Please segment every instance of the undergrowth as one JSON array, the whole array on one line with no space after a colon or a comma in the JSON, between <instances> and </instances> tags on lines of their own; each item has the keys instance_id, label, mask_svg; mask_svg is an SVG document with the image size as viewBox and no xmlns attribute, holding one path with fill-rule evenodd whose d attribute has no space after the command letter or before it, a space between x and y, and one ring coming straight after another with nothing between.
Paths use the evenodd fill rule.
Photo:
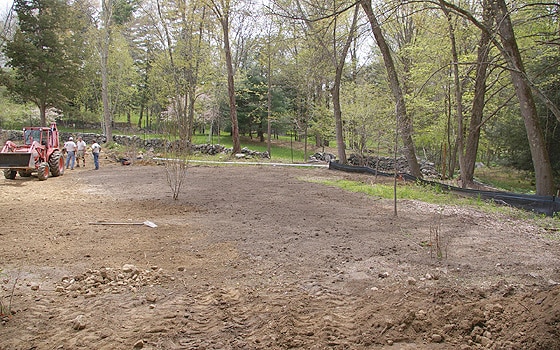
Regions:
<instances>
[{"instance_id":1,"label":"undergrowth","mask_svg":"<svg viewBox=\"0 0 560 350\"><path fill-rule=\"evenodd\" d=\"M12 288L8 288L9 280L0 268L0 278L2 278L2 284L3 284L0 288L0 320L4 320L10 318L12 314L12 303L16 285L19 278L16 278L11 287ZM7 292L7 294L4 293Z\"/></svg>"},{"instance_id":2,"label":"undergrowth","mask_svg":"<svg viewBox=\"0 0 560 350\"><path fill-rule=\"evenodd\" d=\"M534 175L526 171L516 170L511 168L507 168L499 166L493 166L491 167L488 166L475 169L475 178L479 181L498 189L505 191L517 193L534 194L535 192Z\"/></svg>"}]
</instances>

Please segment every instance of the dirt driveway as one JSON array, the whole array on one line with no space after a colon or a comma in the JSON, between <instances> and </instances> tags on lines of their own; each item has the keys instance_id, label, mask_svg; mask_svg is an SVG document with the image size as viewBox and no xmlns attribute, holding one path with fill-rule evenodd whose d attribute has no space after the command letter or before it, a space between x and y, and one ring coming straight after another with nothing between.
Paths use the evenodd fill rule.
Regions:
<instances>
[{"instance_id":1,"label":"dirt driveway","mask_svg":"<svg viewBox=\"0 0 560 350\"><path fill-rule=\"evenodd\" d=\"M376 179L327 169L260 166L192 166L178 201L172 201L162 166L122 166L105 163L99 171L79 168L43 182L33 179L0 180L0 237L1 301L4 306L11 305L13 315L2 317L0 328L0 349L444 349L560 349L560 235L520 220L451 206L441 207L410 201L399 201L398 217L393 217L393 202L318 184L311 180L329 178ZM430 235L438 232L447 258L437 259L430 246ZM157 229L142 225L90 225L96 221L139 223L148 220L158 224Z\"/></svg>"}]
</instances>

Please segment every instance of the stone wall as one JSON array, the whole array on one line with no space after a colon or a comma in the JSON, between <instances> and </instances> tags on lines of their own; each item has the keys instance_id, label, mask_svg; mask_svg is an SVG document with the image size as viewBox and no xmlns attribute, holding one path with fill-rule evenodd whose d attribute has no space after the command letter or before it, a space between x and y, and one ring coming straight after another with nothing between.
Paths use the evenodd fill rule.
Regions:
<instances>
[{"instance_id":1,"label":"stone wall","mask_svg":"<svg viewBox=\"0 0 560 350\"><path fill-rule=\"evenodd\" d=\"M145 139L137 136L113 135L113 142L126 147L138 149L143 149L154 152L163 152L170 149L178 149L179 141L172 142L162 139ZM210 155L223 154L231 154L234 149L215 144L202 144L198 145L191 145L191 150L196 154L206 154ZM76 140L80 135L89 146L95 141L103 144L108 141L104 135L91 133L78 133L60 132L60 142L64 144L71 136ZM7 140L18 141L23 140L23 131L17 130L2 130L0 133L0 141L4 144ZM247 148L242 148L241 153L234 155L238 158L270 158L268 152L263 152L253 151Z\"/></svg>"},{"instance_id":2,"label":"stone wall","mask_svg":"<svg viewBox=\"0 0 560 350\"><path fill-rule=\"evenodd\" d=\"M395 168L402 173L409 173L408 164L404 157L400 157L396 159L389 157L375 157L371 156L363 157L352 153L348 159L348 165L363 166L367 166L382 172L393 172ZM152 152L163 152L170 149L175 149L179 146L178 141L172 142L167 140L154 138L146 139L137 136L113 135L113 142L126 147L137 149L142 149ZM196 154L214 155L221 154L232 154L232 148L227 148L218 144L201 144L197 145L191 145L191 150ZM102 144L107 142L105 135L90 133L78 133L60 132L60 139L63 144L71 136L76 140L80 135L88 145L92 144L94 140ZM235 155L236 158L251 158L270 159L268 152L263 152L253 151L247 148L243 148L240 153ZM15 130L3 130L0 134L2 145L8 140L21 140L24 132ZM428 177L439 177L440 175L435 168L434 164L429 162L423 162L420 164L422 173ZM336 160L336 155L325 152L319 152L310 156L310 161L330 162Z\"/></svg>"},{"instance_id":3,"label":"stone wall","mask_svg":"<svg viewBox=\"0 0 560 350\"><path fill-rule=\"evenodd\" d=\"M387 157L368 156L364 157L352 153L348 159L348 165L361 166L365 166L376 169L380 172L384 172L393 173L395 169L400 173L411 173L406 158L402 156L397 158ZM440 178L441 176L436 169L434 163L424 161L420 163L420 168L423 175L432 178Z\"/></svg>"}]
</instances>

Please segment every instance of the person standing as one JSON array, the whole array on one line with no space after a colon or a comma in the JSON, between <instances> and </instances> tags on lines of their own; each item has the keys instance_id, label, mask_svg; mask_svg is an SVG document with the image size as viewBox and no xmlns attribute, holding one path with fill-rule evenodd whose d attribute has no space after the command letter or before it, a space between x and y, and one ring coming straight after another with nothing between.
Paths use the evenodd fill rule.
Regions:
<instances>
[{"instance_id":1,"label":"person standing","mask_svg":"<svg viewBox=\"0 0 560 350\"><path fill-rule=\"evenodd\" d=\"M77 167L80 167L79 163L81 158L82 162L82 166L85 167L85 157L86 147L87 147L86 143L81 136L79 138L78 136L77 149L77 156L76 154Z\"/></svg>"},{"instance_id":2,"label":"person standing","mask_svg":"<svg viewBox=\"0 0 560 350\"><path fill-rule=\"evenodd\" d=\"M75 162L75 154L77 147L76 143L74 142L72 137L69 137L68 141L64 144L64 150L65 148L67 154L66 165L66 169L68 169L70 164L71 170L75 169L74 168Z\"/></svg>"},{"instance_id":3,"label":"person standing","mask_svg":"<svg viewBox=\"0 0 560 350\"><path fill-rule=\"evenodd\" d=\"M101 148L101 147L96 140L94 142L91 147L94 160L95 171L99 169L99 155Z\"/></svg>"}]
</instances>

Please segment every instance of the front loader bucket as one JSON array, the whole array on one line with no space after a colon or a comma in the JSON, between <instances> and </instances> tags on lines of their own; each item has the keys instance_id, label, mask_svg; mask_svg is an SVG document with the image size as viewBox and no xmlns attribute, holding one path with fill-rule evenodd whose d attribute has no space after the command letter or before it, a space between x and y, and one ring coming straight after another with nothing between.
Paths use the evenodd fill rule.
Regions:
<instances>
[{"instance_id":1,"label":"front loader bucket","mask_svg":"<svg viewBox=\"0 0 560 350\"><path fill-rule=\"evenodd\" d=\"M5 153L0 153L0 168L34 168L34 164L33 160L32 153L7 152Z\"/></svg>"}]
</instances>

